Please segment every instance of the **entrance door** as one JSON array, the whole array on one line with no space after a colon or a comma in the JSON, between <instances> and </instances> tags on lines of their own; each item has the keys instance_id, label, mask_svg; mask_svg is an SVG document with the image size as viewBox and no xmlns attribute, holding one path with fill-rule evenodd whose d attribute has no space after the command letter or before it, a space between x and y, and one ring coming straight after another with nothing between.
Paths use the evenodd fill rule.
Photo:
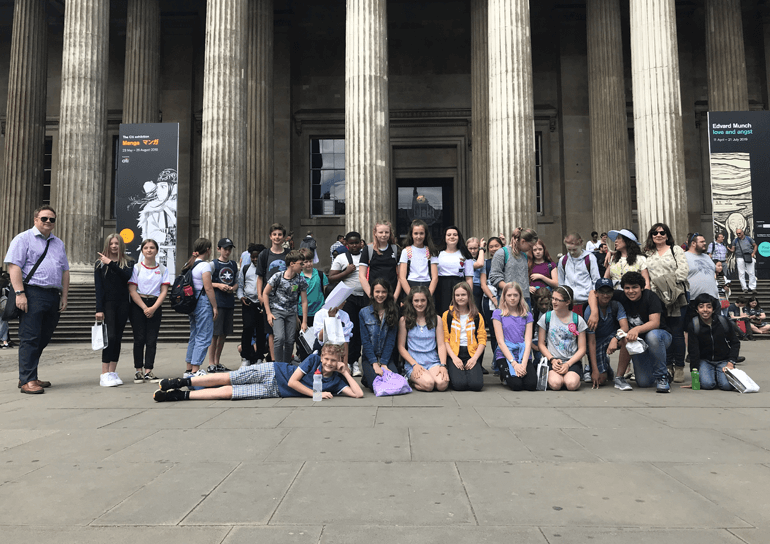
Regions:
<instances>
[{"instance_id":1,"label":"entrance door","mask_svg":"<svg viewBox=\"0 0 770 544\"><path fill-rule=\"evenodd\" d=\"M396 232L401 241L408 233L409 226L414 219L421 219L427 224L432 238L437 245L441 242L445 228L454 223L453 178L405 178L397 180L398 200Z\"/></svg>"}]
</instances>

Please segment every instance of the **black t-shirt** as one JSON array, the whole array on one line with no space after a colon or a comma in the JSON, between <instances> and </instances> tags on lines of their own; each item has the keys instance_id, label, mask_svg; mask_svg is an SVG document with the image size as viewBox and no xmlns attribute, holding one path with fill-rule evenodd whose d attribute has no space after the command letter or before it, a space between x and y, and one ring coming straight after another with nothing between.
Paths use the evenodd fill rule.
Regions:
<instances>
[{"instance_id":1,"label":"black t-shirt","mask_svg":"<svg viewBox=\"0 0 770 544\"><path fill-rule=\"evenodd\" d=\"M670 333L666 323L666 311L659 297L651 291L644 289L639 300L635 301L630 301L623 291L616 290L613 295L613 300L620 302L623 306L626 312L629 325L629 329L645 324L649 321L650 314L660 313L660 322L659 329L665 330Z\"/></svg>"},{"instance_id":2,"label":"black t-shirt","mask_svg":"<svg viewBox=\"0 0 770 544\"><path fill-rule=\"evenodd\" d=\"M272 252L271 248L267 248L260 253L257 261L256 270L257 275L263 278L263 290L271 277L276 273L286 271L287 267L285 259L289 252L286 248L282 253L278 254Z\"/></svg>"},{"instance_id":3,"label":"black t-shirt","mask_svg":"<svg viewBox=\"0 0 770 544\"><path fill-rule=\"evenodd\" d=\"M231 286L236 285L238 280L238 270L237 263L231 260L226 262L214 259L212 269L212 283L219 283ZM225 308L234 308L234 293L226 293L219 289L215 289L215 297L218 307Z\"/></svg>"},{"instance_id":4,"label":"black t-shirt","mask_svg":"<svg viewBox=\"0 0 770 544\"><path fill-rule=\"evenodd\" d=\"M376 279L382 277L390 283L392 291L395 292L398 279L397 274L398 255L394 251L392 245L388 245L387 249L381 250L381 255L374 251L369 256L369 246L367 245L362 250L359 264L366 265L370 268L368 277L370 285Z\"/></svg>"}]
</instances>

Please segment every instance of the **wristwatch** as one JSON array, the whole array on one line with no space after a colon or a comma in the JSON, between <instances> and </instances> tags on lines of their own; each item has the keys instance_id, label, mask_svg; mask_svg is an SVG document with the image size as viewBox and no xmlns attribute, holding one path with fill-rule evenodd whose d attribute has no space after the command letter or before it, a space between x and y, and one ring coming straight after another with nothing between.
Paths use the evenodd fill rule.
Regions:
<instances>
[{"instance_id":1,"label":"wristwatch","mask_svg":"<svg viewBox=\"0 0 770 544\"><path fill-rule=\"evenodd\" d=\"M16 290L15 293L17 296L23 294L25 294L25 291L23 290Z\"/></svg>"}]
</instances>

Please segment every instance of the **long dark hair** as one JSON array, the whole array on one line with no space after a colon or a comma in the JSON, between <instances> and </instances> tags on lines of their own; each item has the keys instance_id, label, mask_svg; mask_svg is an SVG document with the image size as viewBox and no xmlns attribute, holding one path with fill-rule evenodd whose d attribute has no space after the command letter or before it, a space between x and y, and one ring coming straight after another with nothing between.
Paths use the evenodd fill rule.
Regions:
<instances>
[{"instance_id":1,"label":"long dark hair","mask_svg":"<svg viewBox=\"0 0 770 544\"><path fill-rule=\"evenodd\" d=\"M212 244L211 240L204 238L199 238L194 241L193 247L193 252L190 258L185 265L182 270L182 272L186 272L188 270L193 266L196 260L199 256L204 254L208 252L211 248Z\"/></svg>"},{"instance_id":2,"label":"long dark hair","mask_svg":"<svg viewBox=\"0 0 770 544\"><path fill-rule=\"evenodd\" d=\"M405 248L414 245L412 234L414 227L423 227L425 234L424 244L429 250L431 255L434 256L438 255L427 224L423 221L419 219L414 219L410 225L408 233L405 242Z\"/></svg>"},{"instance_id":3,"label":"long dark hair","mask_svg":"<svg viewBox=\"0 0 770 544\"><path fill-rule=\"evenodd\" d=\"M382 305L384 309L384 320L389 328L393 328L397 325L399 316L398 312L398 308L395 301L392 288L389 282L380 276L370 283L372 295L371 302L370 304L375 311L375 316L377 313L375 307L375 303L373 295L375 286L379 285L383 287L388 293L386 298Z\"/></svg>"},{"instance_id":4,"label":"long dark hair","mask_svg":"<svg viewBox=\"0 0 770 544\"><path fill-rule=\"evenodd\" d=\"M543 250L543 255L544 263L549 263L553 262L545 244L542 240L538 239L538 240L534 242L533 247L538 244L542 246ZM533 250L528 251L528 272L531 276L533 267L535 265L534 261L534 257Z\"/></svg>"},{"instance_id":5,"label":"long dark hair","mask_svg":"<svg viewBox=\"0 0 770 544\"><path fill-rule=\"evenodd\" d=\"M472 255L468 249L465 241L460 230L457 226L452 225L447 227L444 231L444 235L440 245L440 251L444 251L447 249L446 238L446 233L450 230L455 230L458 235L457 249L465 259L473 259Z\"/></svg>"},{"instance_id":6,"label":"long dark hair","mask_svg":"<svg viewBox=\"0 0 770 544\"><path fill-rule=\"evenodd\" d=\"M662 228L666 234L667 238L666 244L673 247L674 243L673 236L670 229L666 224L662 223L656 223L649 230L647 239L645 243L644 250L649 253L655 251L656 246L653 240L653 234L658 228Z\"/></svg>"},{"instance_id":7,"label":"long dark hair","mask_svg":"<svg viewBox=\"0 0 770 544\"><path fill-rule=\"evenodd\" d=\"M638 243L623 235L619 234L618 236L622 238L626 246L626 261L628 265L634 265L638 256L642 255L641 249ZM612 261L616 263L621 257L620 250L616 251L612 257Z\"/></svg>"},{"instance_id":8,"label":"long dark hair","mask_svg":"<svg viewBox=\"0 0 770 544\"><path fill-rule=\"evenodd\" d=\"M455 298L455 294L457 290L462 289L466 292L468 299L467 305L468 307L468 319L472 321L479 315L479 311L475 304L472 287L465 281L459 281L454 287L452 291L452 311L457 313Z\"/></svg>"},{"instance_id":9,"label":"long dark hair","mask_svg":"<svg viewBox=\"0 0 770 544\"><path fill-rule=\"evenodd\" d=\"M403 314L405 321L406 329L409 330L416 326L417 317L417 313L413 305L413 299L415 294L423 293L427 299L427 305L425 311L426 326L430 329L436 328L437 317L433 299L428 288L423 286L414 286L411 290L405 301L403 308Z\"/></svg>"}]
</instances>

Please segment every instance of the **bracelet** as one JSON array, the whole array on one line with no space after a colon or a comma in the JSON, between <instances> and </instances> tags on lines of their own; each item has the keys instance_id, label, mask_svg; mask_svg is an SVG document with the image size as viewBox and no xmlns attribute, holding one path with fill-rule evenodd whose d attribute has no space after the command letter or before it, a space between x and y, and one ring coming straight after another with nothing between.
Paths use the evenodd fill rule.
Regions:
<instances>
[{"instance_id":1,"label":"bracelet","mask_svg":"<svg viewBox=\"0 0 770 544\"><path fill-rule=\"evenodd\" d=\"M554 358L555 357L552 357L548 359L548 362L549 364L552 363L552 362Z\"/></svg>"}]
</instances>

